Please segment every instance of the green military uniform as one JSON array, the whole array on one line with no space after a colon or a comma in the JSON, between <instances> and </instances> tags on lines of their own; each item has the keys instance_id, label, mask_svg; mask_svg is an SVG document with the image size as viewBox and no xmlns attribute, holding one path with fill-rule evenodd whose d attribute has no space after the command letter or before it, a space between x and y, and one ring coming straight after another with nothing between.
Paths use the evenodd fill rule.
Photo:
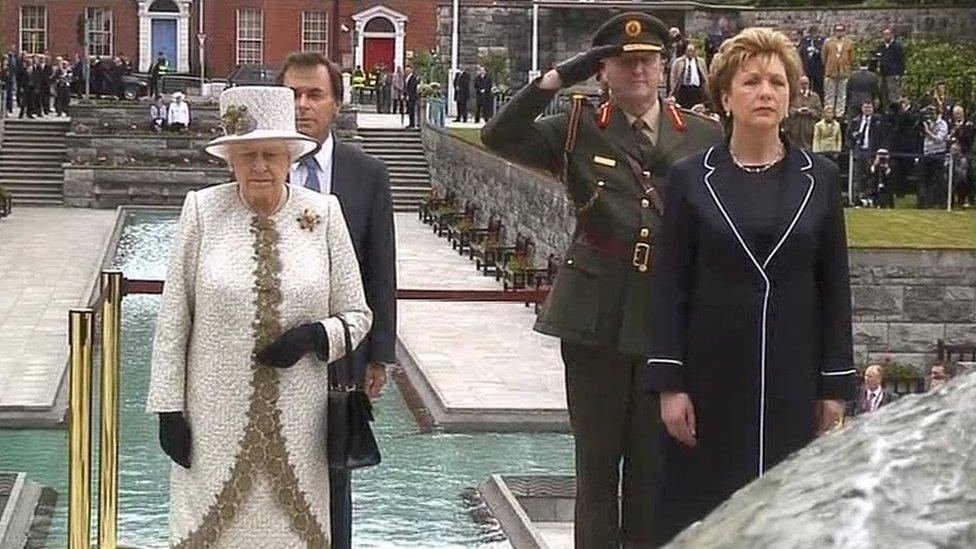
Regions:
<instances>
[{"instance_id":1,"label":"green military uniform","mask_svg":"<svg viewBox=\"0 0 976 549\"><path fill-rule=\"evenodd\" d=\"M576 211L576 229L551 292L534 327L537 332L560 337L566 370L569 411L576 442L577 472L576 547L649 546L652 535L647 529L653 509L652 488L659 417L657 400L642 390L641 376L652 327L649 323L650 271L653 265L653 235L662 214L667 172L678 159L700 152L722 138L721 126L714 121L659 101L659 128L651 128L656 143L639 134L628 115L611 100L598 108L575 96L570 112L535 120L558 92L539 88L539 79L528 84L485 126L481 137L487 147L510 160L549 171L562 180ZM594 36L594 46L621 44L624 54L663 50L668 30L660 21L643 13L625 13L608 20ZM623 521L617 519L617 469L624 460Z\"/></svg>"}]
</instances>

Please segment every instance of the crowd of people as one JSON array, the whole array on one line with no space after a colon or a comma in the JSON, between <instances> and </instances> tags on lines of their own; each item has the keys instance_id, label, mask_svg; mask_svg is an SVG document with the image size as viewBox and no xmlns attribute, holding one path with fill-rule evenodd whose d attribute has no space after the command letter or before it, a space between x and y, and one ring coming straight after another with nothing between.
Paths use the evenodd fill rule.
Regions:
<instances>
[{"instance_id":1,"label":"crowd of people","mask_svg":"<svg viewBox=\"0 0 976 549\"><path fill-rule=\"evenodd\" d=\"M936 81L922 97L912 98L902 92L902 82L906 69L906 49L890 28L884 29L875 48L862 59L855 59L855 47L844 24L837 23L830 37L824 37L817 25L796 34L795 44L803 64L804 75L799 95L791 104L789 117L784 121L784 130L798 146L826 155L845 167L849 155L854 158L852 202L861 207L894 207L894 197L914 193L918 208L943 208L947 205L948 173L953 170L953 204L967 208L976 203L976 155L973 148L976 125L961 100L951 96L945 81ZM683 107L718 117L705 98L711 57L731 34L729 20L721 19L718 31L706 36L704 58L676 27L670 30L670 52L667 89L671 98Z\"/></svg>"},{"instance_id":2,"label":"crowd of people","mask_svg":"<svg viewBox=\"0 0 976 549\"><path fill-rule=\"evenodd\" d=\"M352 73L350 82L353 102L360 104L365 104L367 93L372 96L378 113L408 115L408 127L412 128L417 126L416 114L418 99L419 78L409 65L404 68L398 66L391 72L384 64L378 64L370 71L364 71L361 66L357 66Z\"/></svg>"},{"instance_id":3,"label":"crowd of people","mask_svg":"<svg viewBox=\"0 0 976 549\"><path fill-rule=\"evenodd\" d=\"M18 110L18 118L32 119L53 113L57 116L67 116L71 95L79 97L87 92L92 95L124 98L125 92L124 76L132 73L134 67L125 54L111 56L93 56L89 58L88 76L86 76L84 57L78 54L71 63L68 55L30 54L20 51L14 46L10 46L4 55L0 67L0 81L3 85L4 108L7 115L13 115L15 105ZM90 83L85 80L90 77Z\"/></svg>"},{"instance_id":4,"label":"crowd of people","mask_svg":"<svg viewBox=\"0 0 976 549\"><path fill-rule=\"evenodd\" d=\"M865 368L862 377L862 383L853 398L847 401L845 416L853 417L873 412L879 408L893 402L899 398L899 394L885 384L885 367L881 364L873 364ZM933 390L942 386L956 375L956 369L953 363L940 360L936 360L929 365L925 380L926 390Z\"/></svg>"},{"instance_id":5,"label":"crowd of people","mask_svg":"<svg viewBox=\"0 0 976 549\"><path fill-rule=\"evenodd\" d=\"M184 132L190 126L190 107L183 93L178 91L173 93L169 103L165 104L160 96L155 97L149 107L149 126L152 131L159 133L165 130Z\"/></svg>"}]
</instances>

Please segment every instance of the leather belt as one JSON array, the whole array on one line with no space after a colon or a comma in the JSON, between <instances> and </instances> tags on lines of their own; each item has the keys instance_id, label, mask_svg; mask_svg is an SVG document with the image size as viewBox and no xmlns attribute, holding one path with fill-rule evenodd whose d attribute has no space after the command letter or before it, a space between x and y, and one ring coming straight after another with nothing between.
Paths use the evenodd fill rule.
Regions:
<instances>
[{"instance_id":1,"label":"leather belt","mask_svg":"<svg viewBox=\"0 0 976 549\"><path fill-rule=\"evenodd\" d=\"M576 241L585 245L595 250L602 255L618 258L629 259L632 266L640 273L648 272L652 263L652 249L649 242L640 240L634 243L625 242L609 234L587 230L581 232L577 237Z\"/></svg>"}]
</instances>

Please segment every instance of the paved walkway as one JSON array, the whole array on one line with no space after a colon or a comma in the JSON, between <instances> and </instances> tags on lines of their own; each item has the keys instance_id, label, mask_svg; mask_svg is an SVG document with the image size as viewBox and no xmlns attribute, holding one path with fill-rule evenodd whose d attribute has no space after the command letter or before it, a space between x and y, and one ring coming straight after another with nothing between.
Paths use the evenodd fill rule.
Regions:
<instances>
[{"instance_id":1,"label":"paved walkway","mask_svg":"<svg viewBox=\"0 0 976 549\"><path fill-rule=\"evenodd\" d=\"M568 430L563 368L559 353L558 340L532 331L535 315L532 308L520 303L453 303L402 300L398 302L399 360L439 426L446 430ZM478 273L473 262L455 253L446 239L438 237L412 213L403 213L396 216L398 251L398 287L405 289L501 289L501 284Z\"/></svg>"},{"instance_id":2,"label":"paved walkway","mask_svg":"<svg viewBox=\"0 0 976 549\"><path fill-rule=\"evenodd\" d=\"M113 228L115 212L110 210L16 207L11 216L0 220L0 423L8 413L49 409L54 405L69 356L67 341L68 310L73 307L84 306L102 259L101 252Z\"/></svg>"}]
</instances>

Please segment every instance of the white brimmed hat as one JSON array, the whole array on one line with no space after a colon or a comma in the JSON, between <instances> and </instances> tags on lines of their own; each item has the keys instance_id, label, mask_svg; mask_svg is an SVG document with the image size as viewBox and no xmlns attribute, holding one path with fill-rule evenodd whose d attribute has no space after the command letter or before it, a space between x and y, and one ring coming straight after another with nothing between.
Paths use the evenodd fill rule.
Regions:
<instances>
[{"instance_id":1,"label":"white brimmed hat","mask_svg":"<svg viewBox=\"0 0 976 549\"><path fill-rule=\"evenodd\" d=\"M296 131L294 95L291 89L278 86L242 86L225 89L220 95L220 113L225 135L211 140L205 147L206 152L225 161L228 157L228 148L235 143L261 141L283 141L290 145L292 162L316 149L319 145L315 140Z\"/></svg>"}]
</instances>

